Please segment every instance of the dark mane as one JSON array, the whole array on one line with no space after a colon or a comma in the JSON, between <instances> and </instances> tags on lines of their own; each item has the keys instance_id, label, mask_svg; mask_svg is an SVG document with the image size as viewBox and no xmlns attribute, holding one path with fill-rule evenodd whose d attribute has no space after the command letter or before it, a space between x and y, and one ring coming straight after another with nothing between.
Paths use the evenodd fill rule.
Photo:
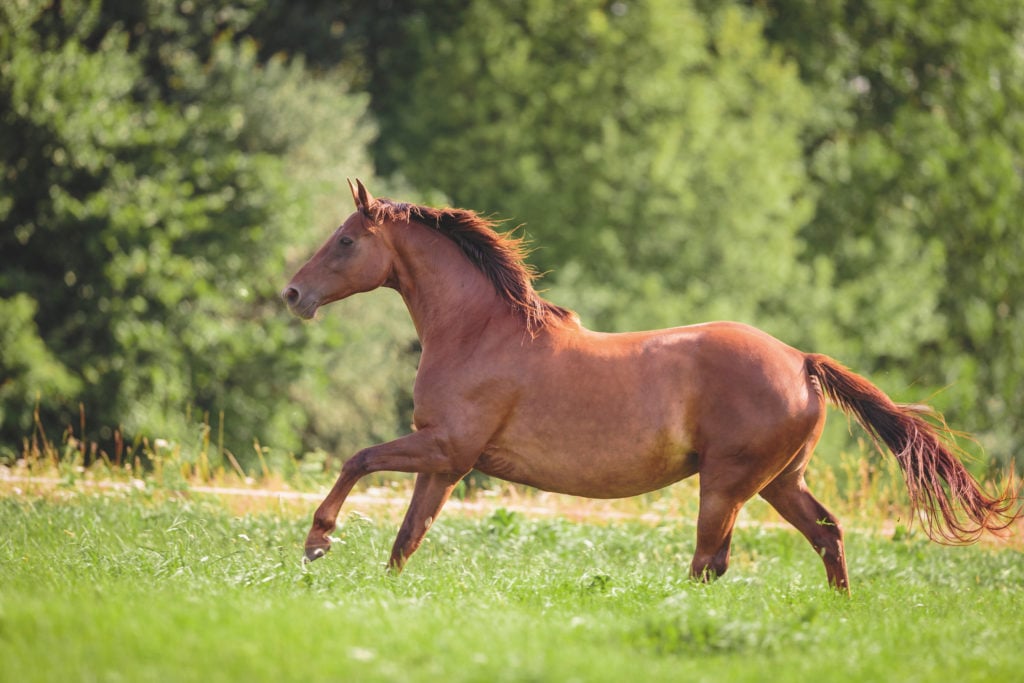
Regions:
<instances>
[{"instance_id":1,"label":"dark mane","mask_svg":"<svg viewBox=\"0 0 1024 683\"><path fill-rule=\"evenodd\" d=\"M386 199L376 199L366 212L375 223L385 220L400 222L415 220L438 231L453 241L470 261L488 277L497 292L523 321L531 334L554 322L567 321L576 317L573 312L545 300L534 290L533 283L537 276L535 270L525 262L526 246L525 239L496 231L497 222L483 217L469 210L447 208L440 209L398 202Z\"/></svg>"}]
</instances>

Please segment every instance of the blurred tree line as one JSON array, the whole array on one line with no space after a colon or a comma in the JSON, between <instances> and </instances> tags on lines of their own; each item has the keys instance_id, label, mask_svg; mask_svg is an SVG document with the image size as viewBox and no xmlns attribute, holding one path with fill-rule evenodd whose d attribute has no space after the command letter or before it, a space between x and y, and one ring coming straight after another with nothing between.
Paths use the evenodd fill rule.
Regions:
<instances>
[{"instance_id":1,"label":"blurred tree line","mask_svg":"<svg viewBox=\"0 0 1024 683\"><path fill-rule=\"evenodd\" d=\"M186 442L222 431L224 446L251 462L254 441L286 452L347 454L408 429L417 346L399 299L384 291L337 304L314 326L291 321L275 296L294 268L350 209L343 178L361 176L378 195L472 208L524 224L550 298L577 309L588 327L620 331L728 318L750 322L805 350L829 353L876 381L899 401L931 400L956 427L972 432L995 462L1007 463L1024 443L1024 230L1024 0L933 1L879 0L647 0L385 0L367 1L21 0L0 6L0 417L3 448L11 457L31 430L37 405L42 425L78 425L82 405L90 438L109 445L114 431ZM840 419L827 442L839 448L848 437Z\"/></svg>"}]
</instances>

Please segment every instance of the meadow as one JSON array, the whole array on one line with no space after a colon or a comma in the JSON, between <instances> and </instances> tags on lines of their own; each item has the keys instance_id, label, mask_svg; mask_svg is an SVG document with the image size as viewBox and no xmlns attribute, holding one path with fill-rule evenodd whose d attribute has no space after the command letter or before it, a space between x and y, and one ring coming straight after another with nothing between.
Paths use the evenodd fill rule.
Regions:
<instances>
[{"instance_id":1,"label":"meadow","mask_svg":"<svg viewBox=\"0 0 1024 683\"><path fill-rule=\"evenodd\" d=\"M963 549L939 546L903 526L847 531L852 598L828 590L821 563L802 537L785 527L753 520L735 532L732 568L709 586L686 578L694 537L694 519L672 514L644 518L525 514L508 509L500 497L479 508L446 510L401 576L383 570L401 508L352 505L343 515L333 550L325 559L305 567L298 562L312 503L271 498L249 501L141 485L100 491L73 484L35 491L7 484L0 493L0 681L428 681L761 681L985 681L1018 679L1024 667L1024 559L1018 543L987 542Z\"/></svg>"}]
</instances>

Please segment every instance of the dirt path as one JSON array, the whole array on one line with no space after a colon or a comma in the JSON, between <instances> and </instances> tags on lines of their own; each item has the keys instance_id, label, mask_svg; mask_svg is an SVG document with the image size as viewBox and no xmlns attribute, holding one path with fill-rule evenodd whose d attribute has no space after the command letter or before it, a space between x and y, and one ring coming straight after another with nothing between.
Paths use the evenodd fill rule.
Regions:
<instances>
[{"instance_id":1,"label":"dirt path","mask_svg":"<svg viewBox=\"0 0 1024 683\"><path fill-rule=\"evenodd\" d=\"M554 517L589 523L605 523L619 521L636 521L650 524L669 523L696 524L697 487L695 482L687 480L668 490L627 499L597 500L516 488L479 492L466 499L452 499L445 506L445 515L456 514L473 517L485 517L501 509L534 518ZM308 492L283 489L190 485L180 490L159 488L151 490L143 480L118 481L78 478L73 484L56 477L34 477L14 474L7 468L0 468L0 495L45 495L66 493L72 495L89 491L127 494L150 490L170 496L215 497L236 514L276 511L301 516L309 516L327 492ZM341 517L355 513L399 523L411 497L411 485L391 487L371 487L352 493L347 500ZM736 527L782 529L798 533L761 500L756 498L745 505ZM843 526L850 532L879 534L892 537L897 527L896 519L850 521ZM1024 543L1024 520L1005 538L988 535L980 543L995 547L1021 547ZM693 490L678 490L687 487Z\"/></svg>"},{"instance_id":2,"label":"dirt path","mask_svg":"<svg viewBox=\"0 0 1024 683\"><path fill-rule=\"evenodd\" d=\"M595 500L531 490L524 493L512 488L499 491L481 491L466 499L452 499L445 505L445 513L472 516L486 516L502 509L532 517L558 517L591 522L629 520L651 523L696 521L696 489L690 502L685 500L685 495L652 494L646 497L615 500ZM153 489L169 495L210 496L221 499L234 511L245 512L282 506L311 513L327 492L309 492L279 489L190 485L180 490L168 489ZM0 495L47 494L63 492L122 492L145 491L149 488L143 480L118 481L80 478L71 483L56 477L38 477L15 475L0 468ZM373 487L354 492L347 498L345 511L377 510L403 514L411 495L411 486ZM757 524L790 528L779 520L757 520ZM740 521L746 524L755 523L749 519Z\"/></svg>"}]
</instances>

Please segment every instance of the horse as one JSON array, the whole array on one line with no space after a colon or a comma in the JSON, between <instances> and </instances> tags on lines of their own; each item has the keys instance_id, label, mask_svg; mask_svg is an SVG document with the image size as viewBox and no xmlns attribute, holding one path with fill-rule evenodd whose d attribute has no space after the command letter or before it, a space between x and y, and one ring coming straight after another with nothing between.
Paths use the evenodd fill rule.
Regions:
<instances>
[{"instance_id":1,"label":"horse","mask_svg":"<svg viewBox=\"0 0 1024 683\"><path fill-rule=\"evenodd\" d=\"M804 474L826 419L826 399L857 419L880 449L888 448L898 461L915 515L922 518L929 538L944 543L972 543L985 533L1003 531L1022 514L1011 490L987 495L963 465L942 419L926 419L928 407L897 404L873 384L825 355L804 353L751 326L733 322L713 322L655 331L604 333L585 329L573 312L543 299L533 287L536 273L526 262L524 238L496 231L497 223L470 210L421 206L372 196L361 181L348 181L356 209L298 271L280 294L293 314L309 320L323 305L381 287L395 289L405 302L422 347L414 388L413 432L361 450L345 461L335 484L316 511L304 547L304 563L322 558L328 550L342 504L358 480L372 472L391 471L416 474L411 500L390 554L389 568L398 574L419 546L459 481L473 469L500 479L554 492L592 498L623 498L656 490L699 474L699 502L695 548L689 575L707 582L727 571L734 523L743 504L757 494L806 537L823 561L829 586L850 593L841 523L809 491Z\"/></svg>"}]
</instances>

